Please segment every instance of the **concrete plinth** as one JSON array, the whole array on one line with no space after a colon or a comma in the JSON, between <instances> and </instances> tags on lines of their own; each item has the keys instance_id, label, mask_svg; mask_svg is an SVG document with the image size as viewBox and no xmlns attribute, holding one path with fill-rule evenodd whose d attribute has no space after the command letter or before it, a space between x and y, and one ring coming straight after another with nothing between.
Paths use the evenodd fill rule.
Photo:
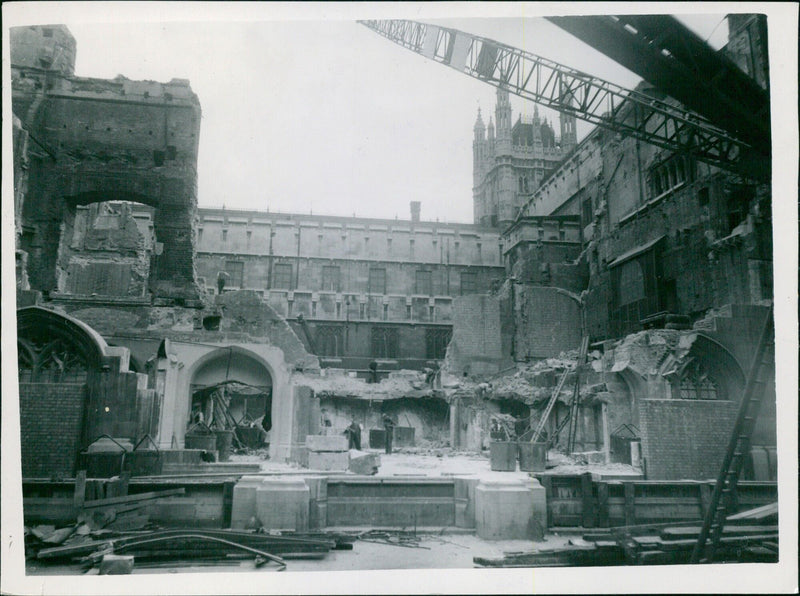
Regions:
<instances>
[{"instance_id":1,"label":"concrete plinth","mask_svg":"<svg viewBox=\"0 0 800 596\"><path fill-rule=\"evenodd\" d=\"M532 539L540 536L541 520L536 518L534 496L538 497L538 491L528 482L520 481L484 480L479 483L475 490L475 522L477 534L480 538L489 540L504 539Z\"/></svg>"},{"instance_id":2,"label":"concrete plinth","mask_svg":"<svg viewBox=\"0 0 800 596\"><path fill-rule=\"evenodd\" d=\"M318 452L310 451L308 454L308 467L313 470L328 471L347 471L349 463L349 454L347 451L339 452Z\"/></svg>"},{"instance_id":3,"label":"concrete plinth","mask_svg":"<svg viewBox=\"0 0 800 596\"><path fill-rule=\"evenodd\" d=\"M308 531L310 492L309 487L302 478L282 477L267 477L256 491L256 516L263 528L269 530Z\"/></svg>"},{"instance_id":4,"label":"concrete plinth","mask_svg":"<svg viewBox=\"0 0 800 596\"><path fill-rule=\"evenodd\" d=\"M303 479L309 488L309 529L313 530L320 529L324 529L327 525L327 477L323 476L310 476Z\"/></svg>"},{"instance_id":5,"label":"concrete plinth","mask_svg":"<svg viewBox=\"0 0 800 596\"><path fill-rule=\"evenodd\" d=\"M256 516L256 494L258 487L264 482L264 477L260 476L242 476L233 489L233 496L231 518L231 529L254 529L250 527L257 524L252 523Z\"/></svg>"},{"instance_id":6,"label":"concrete plinth","mask_svg":"<svg viewBox=\"0 0 800 596\"><path fill-rule=\"evenodd\" d=\"M463 528L475 528L475 492L478 482L478 478L454 478L455 523L456 527Z\"/></svg>"}]
</instances>

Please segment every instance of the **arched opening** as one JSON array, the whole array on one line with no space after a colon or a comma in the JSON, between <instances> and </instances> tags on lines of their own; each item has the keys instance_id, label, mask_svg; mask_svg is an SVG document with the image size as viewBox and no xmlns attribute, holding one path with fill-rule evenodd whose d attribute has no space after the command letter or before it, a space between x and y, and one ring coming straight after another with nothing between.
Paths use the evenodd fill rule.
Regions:
<instances>
[{"instance_id":1,"label":"arched opening","mask_svg":"<svg viewBox=\"0 0 800 596\"><path fill-rule=\"evenodd\" d=\"M98 193L85 193L66 199L56 264L56 285L59 290L71 294L139 298L146 297L151 286L150 279L156 269L155 258L162 250L154 228L155 210L149 206L145 197L131 196L124 200L108 200L109 196Z\"/></svg>"},{"instance_id":2,"label":"arched opening","mask_svg":"<svg viewBox=\"0 0 800 596\"><path fill-rule=\"evenodd\" d=\"M91 424L88 411L89 385L101 372L108 361L105 355L106 344L98 334L77 320L43 308L34 306L17 310L19 393L22 472L24 477L68 476L74 473L77 455L87 440L88 428Z\"/></svg>"},{"instance_id":3,"label":"arched opening","mask_svg":"<svg viewBox=\"0 0 800 596\"><path fill-rule=\"evenodd\" d=\"M217 350L208 356L195 370L190 380L189 419L189 431L200 423L214 430L235 430L234 444L244 447L256 448L268 446L272 424L273 379L268 368L253 354L233 346Z\"/></svg>"}]
</instances>

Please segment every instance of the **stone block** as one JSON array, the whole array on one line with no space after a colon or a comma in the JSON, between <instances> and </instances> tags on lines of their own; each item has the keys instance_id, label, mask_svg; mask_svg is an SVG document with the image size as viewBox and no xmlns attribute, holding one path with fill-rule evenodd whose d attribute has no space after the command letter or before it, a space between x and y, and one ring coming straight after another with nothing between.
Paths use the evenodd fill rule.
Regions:
<instances>
[{"instance_id":1,"label":"stone block","mask_svg":"<svg viewBox=\"0 0 800 596\"><path fill-rule=\"evenodd\" d=\"M291 477L266 477L256 491L256 516L262 527L267 530L278 530L307 531L309 526L309 516L310 490L304 479Z\"/></svg>"},{"instance_id":2,"label":"stone block","mask_svg":"<svg viewBox=\"0 0 800 596\"><path fill-rule=\"evenodd\" d=\"M327 477L323 476L309 476L304 479L306 484L309 488L309 529L324 529L327 525Z\"/></svg>"},{"instance_id":3,"label":"stone block","mask_svg":"<svg viewBox=\"0 0 800 596\"><path fill-rule=\"evenodd\" d=\"M330 471L347 471L349 463L349 454L347 451L337 452L317 452L311 451L308 455L308 467L313 470Z\"/></svg>"},{"instance_id":4,"label":"stone block","mask_svg":"<svg viewBox=\"0 0 800 596\"><path fill-rule=\"evenodd\" d=\"M533 528L537 535L530 538L541 539L547 530L547 511L546 490L537 478L528 478L525 483L529 491L529 498L533 508L533 519L535 526ZM539 531L542 531L540 536Z\"/></svg>"},{"instance_id":5,"label":"stone block","mask_svg":"<svg viewBox=\"0 0 800 596\"><path fill-rule=\"evenodd\" d=\"M231 516L231 529L253 529L257 524L254 523L256 516L256 496L258 487L264 482L264 477L258 476L242 476L233 489L233 496Z\"/></svg>"},{"instance_id":6,"label":"stone block","mask_svg":"<svg viewBox=\"0 0 800 596\"><path fill-rule=\"evenodd\" d=\"M541 536L542 519L536 517L532 492L538 500L541 496L525 481L483 480L475 488L475 524L478 537L489 540L510 539L533 539Z\"/></svg>"},{"instance_id":7,"label":"stone block","mask_svg":"<svg viewBox=\"0 0 800 596\"><path fill-rule=\"evenodd\" d=\"M355 474L366 475L372 475L377 474L380 464L380 455L375 453L369 453L353 449L349 451L349 470Z\"/></svg>"},{"instance_id":8,"label":"stone block","mask_svg":"<svg viewBox=\"0 0 800 596\"><path fill-rule=\"evenodd\" d=\"M478 478L454 478L455 523L456 527L463 528L475 528L475 492L478 482Z\"/></svg>"},{"instance_id":9,"label":"stone block","mask_svg":"<svg viewBox=\"0 0 800 596\"><path fill-rule=\"evenodd\" d=\"M123 555L107 554L102 557L99 569L99 575L118 575L131 574L134 566L134 559L133 555Z\"/></svg>"},{"instance_id":10,"label":"stone block","mask_svg":"<svg viewBox=\"0 0 800 596\"><path fill-rule=\"evenodd\" d=\"M348 449L348 441L346 436L342 435L308 435L306 438L306 445L310 452L346 452Z\"/></svg>"}]
</instances>

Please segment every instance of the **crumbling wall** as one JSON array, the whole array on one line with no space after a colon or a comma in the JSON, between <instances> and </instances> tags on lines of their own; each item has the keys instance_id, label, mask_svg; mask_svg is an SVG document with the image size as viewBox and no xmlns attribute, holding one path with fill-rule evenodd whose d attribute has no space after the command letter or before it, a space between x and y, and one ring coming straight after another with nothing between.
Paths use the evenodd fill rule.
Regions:
<instances>
[{"instance_id":1,"label":"crumbling wall","mask_svg":"<svg viewBox=\"0 0 800 596\"><path fill-rule=\"evenodd\" d=\"M22 208L23 225L29 230L21 239L22 249L28 253L28 274L32 289L44 291L65 290L64 280L69 266L60 253L62 239L69 239L76 206L111 200L130 200L156 207L154 224L157 240L155 262L151 283L155 295L165 299L197 302L199 298L195 280L193 223L196 206L196 167L200 120L200 105L186 80L176 79L164 84L147 81L131 81L121 76L111 80L71 77L71 68L44 71L21 60L12 71L12 107L23 128L37 138L36 149L29 145L29 165L28 187ZM41 46L46 54L51 38L41 37ZM20 28L25 35L11 35L15 39L30 40L26 28Z\"/></svg>"},{"instance_id":2,"label":"crumbling wall","mask_svg":"<svg viewBox=\"0 0 800 596\"><path fill-rule=\"evenodd\" d=\"M101 203L77 210L71 234L62 241L62 260L66 262L66 291L73 294L143 297L147 292L150 269L149 244L141 233L131 213L129 206L125 204L111 205L107 203Z\"/></svg>"}]
</instances>

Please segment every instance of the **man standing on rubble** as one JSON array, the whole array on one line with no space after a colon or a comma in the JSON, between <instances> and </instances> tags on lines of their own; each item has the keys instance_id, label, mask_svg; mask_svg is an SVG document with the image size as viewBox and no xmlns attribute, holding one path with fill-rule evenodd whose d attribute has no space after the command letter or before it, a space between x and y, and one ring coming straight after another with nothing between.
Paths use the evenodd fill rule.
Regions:
<instances>
[{"instance_id":1,"label":"man standing on rubble","mask_svg":"<svg viewBox=\"0 0 800 596\"><path fill-rule=\"evenodd\" d=\"M391 417L387 414L383 414L383 421L385 433L385 454L392 454L392 447L393 431L395 424Z\"/></svg>"}]
</instances>

